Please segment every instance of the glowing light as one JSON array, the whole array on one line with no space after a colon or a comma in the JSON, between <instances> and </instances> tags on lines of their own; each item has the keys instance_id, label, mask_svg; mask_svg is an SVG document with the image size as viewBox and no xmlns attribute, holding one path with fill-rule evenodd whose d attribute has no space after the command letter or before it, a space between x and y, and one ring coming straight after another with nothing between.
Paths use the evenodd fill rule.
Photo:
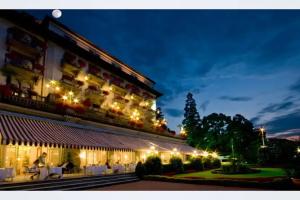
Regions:
<instances>
[{"instance_id":1,"label":"glowing light","mask_svg":"<svg viewBox=\"0 0 300 200\"><path fill-rule=\"evenodd\" d=\"M67 100L68 98L65 94L62 98L63 100Z\"/></svg>"},{"instance_id":2,"label":"glowing light","mask_svg":"<svg viewBox=\"0 0 300 200\"><path fill-rule=\"evenodd\" d=\"M20 161L22 159L18 157L17 160L18 161Z\"/></svg>"},{"instance_id":3,"label":"glowing light","mask_svg":"<svg viewBox=\"0 0 300 200\"><path fill-rule=\"evenodd\" d=\"M300 147L297 148L297 153L300 153Z\"/></svg>"},{"instance_id":4,"label":"glowing light","mask_svg":"<svg viewBox=\"0 0 300 200\"><path fill-rule=\"evenodd\" d=\"M147 150L147 154L150 154L152 152L149 150Z\"/></svg>"},{"instance_id":5,"label":"glowing light","mask_svg":"<svg viewBox=\"0 0 300 200\"><path fill-rule=\"evenodd\" d=\"M128 156L126 155L124 157L126 161L128 158Z\"/></svg>"},{"instance_id":6,"label":"glowing light","mask_svg":"<svg viewBox=\"0 0 300 200\"><path fill-rule=\"evenodd\" d=\"M110 86L109 89L111 91L114 89Z\"/></svg>"},{"instance_id":7,"label":"glowing light","mask_svg":"<svg viewBox=\"0 0 300 200\"><path fill-rule=\"evenodd\" d=\"M129 97L132 99L134 99L134 96L132 95Z\"/></svg>"},{"instance_id":8,"label":"glowing light","mask_svg":"<svg viewBox=\"0 0 300 200\"><path fill-rule=\"evenodd\" d=\"M153 150L156 148L153 146L151 146L150 149Z\"/></svg>"},{"instance_id":9,"label":"glowing light","mask_svg":"<svg viewBox=\"0 0 300 200\"><path fill-rule=\"evenodd\" d=\"M55 90L58 91L60 90L60 87L57 86L56 88L55 86Z\"/></svg>"},{"instance_id":10,"label":"glowing light","mask_svg":"<svg viewBox=\"0 0 300 200\"><path fill-rule=\"evenodd\" d=\"M158 154L158 151L155 151L155 154Z\"/></svg>"},{"instance_id":11,"label":"glowing light","mask_svg":"<svg viewBox=\"0 0 300 200\"><path fill-rule=\"evenodd\" d=\"M74 94L74 92L70 91L67 93L71 96L75 95Z\"/></svg>"},{"instance_id":12,"label":"glowing light","mask_svg":"<svg viewBox=\"0 0 300 200\"><path fill-rule=\"evenodd\" d=\"M76 98L72 101L74 101L74 103L78 103L80 101Z\"/></svg>"},{"instance_id":13,"label":"glowing light","mask_svg":"<svg viewBox=\"0 0 300 200\"><path fill-rule=\"evenodd\" d=\"M87 81L89 78L90 77L86 76L83 78Z\"/></svg>"},{"instance_id":14,"label":"glowing light","mask_svg":"<svg viewBox=\"0 0 300 200\"><path fill-rule=\"evenodd\" d=\"M50 83L52 85L53 85L57 82L55 80L51 80Z\"/></svg>"},{"instance_id":15,"label":"glowing light","mask_svg":"<svg viewBox=\"0 0 300 200\"><path fill-rule=\"evenodd\" d=\"M49 88L51 86L48 84L46 84L46 88Z\"/></svg>"},{"instance_id":16,"label":"glowing light","mask_svg":"<svg viewBox=\"0 0 300 200\"><path fill-rule=\"evenodd\" d=\"M83 159L86 158L86 154L83 152L79 154L79 157Z\"/></svg>"},{"instance_id":17,"label":"glowing light","mask_svg":"<svg viewBox=\"0 0 300 200\"><path fill-rule=\"evenodd\" d=\"M263 134L265 130L264 128L260 128L260 130Z\"/></svg>"},{"instance_id":18,"label":"glowing light","mask_svg":"<svg viewBox=\"0 0 300 200\"><path fill-rule=\"evenodd\" d=\"M177 148L173 148L173 151L176 152L177 150Z\"/></svg>"},{"instance_id":19,"label":"glowing light","mask_svg":"<svg viewBox=\"0 0 300 200\"><path fill-rule=\"evenodd\" d=\"M210 154L206 151L204 151L202 154L203 157L206 157Z\"/></svg>"},{"instance_id":20,"label":"glowing light","mask_svg":"<svg viewBox=\"0 0 300 200\"><path fill-rule=\"evenodd\" d=\"M218 158L218 154L216 152L212 152L214 153L211 153L211 156L214 158Z\"/></svg>"}]
</instances>

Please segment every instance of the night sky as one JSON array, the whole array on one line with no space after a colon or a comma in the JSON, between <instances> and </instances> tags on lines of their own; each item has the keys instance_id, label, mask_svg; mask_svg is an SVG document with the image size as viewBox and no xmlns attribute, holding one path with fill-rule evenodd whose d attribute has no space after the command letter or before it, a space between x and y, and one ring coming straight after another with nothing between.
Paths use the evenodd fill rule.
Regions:
<instances>
[{"instance_id":1,"label":"night sky","mask_svg":"<svg viewBox=\"0 0 300 200\"><path fill-rule=\"evenodd\" d=\"M264 125L270 135L300 135L300 11L263 11L197 10L192 11L176 10L118 10L76 10L63 10L63 15L59 20L103 49L152 79L156 82L156 88L165 95L158 100L158 106L161 106L171 128L178 132L177 125L182 122L183 112L187 92L192 92L196 100L199 113L201 117L214 112L230 115L241 114L252 121L256 125ZM47 14L51 16L51 10L30 11L35 17L42 18Z\"/></svg>"}]
</instances>

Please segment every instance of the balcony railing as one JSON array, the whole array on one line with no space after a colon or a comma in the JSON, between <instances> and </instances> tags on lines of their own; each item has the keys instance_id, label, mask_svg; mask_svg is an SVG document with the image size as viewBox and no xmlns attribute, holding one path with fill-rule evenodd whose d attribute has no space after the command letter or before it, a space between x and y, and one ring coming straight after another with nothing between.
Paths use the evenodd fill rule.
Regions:
<instances>
[{"instance_id":1,"label":"balcony railing","mask_svg":"<svg viewBox=\"0 0 300 200\"><path fill-rule=\"evenodd\" d=\"M177 137L167 132L167 130L160 130L156 129L151 125L147 123L142 124L140 123L132 123L129 118L117 112L105 111L98 108L94 109L92 105L90 109L84 110L79 110L65 107L61 107L56 104L49 102L49 99L37 95L33 98L28 96L22 97L21 93L16 93L11 90L11 93L7 92L7 88L2 86L0 89L0 100L1 102L18 106L25 108L35 109L41 111L68 116L79 118L90 121L102 123L120 127L127 128L140 131L144 131L159 135L162 135L172 137Z\"/></svg>"}]
</instances>

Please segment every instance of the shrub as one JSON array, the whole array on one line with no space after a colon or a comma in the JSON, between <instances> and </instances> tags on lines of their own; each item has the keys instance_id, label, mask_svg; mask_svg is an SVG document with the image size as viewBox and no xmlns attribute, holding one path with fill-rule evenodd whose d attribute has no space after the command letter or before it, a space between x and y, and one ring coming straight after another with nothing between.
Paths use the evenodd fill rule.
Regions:
<instances>
[{"instance_id":1,"label":"shrub","mask_svg":"<svg viewBox=\"0 0 300 200\"><path fill-rule=\"evenodd\" d=\"M157 174L161 174L162 170L162 165L160 157L156 156L149 156L146 161L145 164L144 163L146 173L144 174L153 174L151 175Z\"/></svg>"},{"instance_id":2,"label":"shrub","mask_svg":"<svg viewBox=\"0 0 300 200\"><path fill-rule=\"evenodd\" d=\"M184 171L182 159L178 157L173 156L170 160L171 170L174 172L178 173L182 173Z\"/></svg>"},{"instance_id":3,"label":"shrub","mask_svg":"<svg viewBox=\"0 0 300 200\"><path fill-rule=\"evenodd\" d=\"M248 166L237 161L233 160L231 164L227 165L222 165L221 168L221 173L226 174L236 174L251 173L255 171L251 169Z\"/></svg>"},{"instance_id":4,"label":"shrub","mask_svg":"<svg viewBox=\"0 0 300 200\"><path fill-rule=\"evenodd\" d=\"M218 159L214 158L211 163L212 164L212 168L220 168L221 166L221 161Z\"/></svg>"},{"instance_id":5,"label":"shrub","mask_svg":"<svg viewBox=\"0 0 300 200\"><path fill-rule=\"evenodd\" d=\"M143 162L138 162L138 163L135 169L135 173L139 178L143 178L143 177L145 174L145 168L143 164L141 163Z\"/></svg>"},{"instance_id":6,"label":"shrub","mask_svg":"<svg viewBox=\"0 0 300 200\"><path fill-rule=\"evenodd\" d=\"M212 161L211 163L212 159L210 157L206 157L202 159L204 169L211 169L212 167Z\"/></svg>"},{"instance_id":7,"label":"shrub","mask_svg":"<svg viewBox=\"0 0 300 200\"><path fill-rule=\"evenodd\" d=\"M202 159L200 158L191 158L190 163L191 169L198 171L199 171L203 170L203 166Z\"/></svg>"},{"instance_id":8,"label":"shrub","mask_svg":"<svg viewBox=\"0 0 300 200\"><path fill-rule=\"evenodd\" d=\"M162 172L164 173L168 173L172 172L172 168L171 164L166 164L162 165Z\"/></svg>"}]
</instances>

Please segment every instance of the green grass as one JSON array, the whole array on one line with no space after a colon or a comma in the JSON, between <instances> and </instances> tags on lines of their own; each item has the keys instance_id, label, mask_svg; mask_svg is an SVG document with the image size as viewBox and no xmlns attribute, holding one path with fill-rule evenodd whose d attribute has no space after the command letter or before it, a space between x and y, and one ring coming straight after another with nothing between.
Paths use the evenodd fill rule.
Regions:
<instances>
[{"instance_id":1,"label":"green grass","mask_svg":"<svg viewBox=\"0 0 300 200\"><path fill-rule=\"evenodd\" d=\"M268 178L285 177L286 175L285 171L283 169L279 168L255 168L260 170L261 171L257 173L245 174L232 174L228 175L220 174L215 174L211 173L212 170L198 172L183 174L179 174L174 176L174 177L179 178L184 178L184 177L188 178L188 177L208 179L251 179L264 178Z\"/></svg>"}]
</instances>

